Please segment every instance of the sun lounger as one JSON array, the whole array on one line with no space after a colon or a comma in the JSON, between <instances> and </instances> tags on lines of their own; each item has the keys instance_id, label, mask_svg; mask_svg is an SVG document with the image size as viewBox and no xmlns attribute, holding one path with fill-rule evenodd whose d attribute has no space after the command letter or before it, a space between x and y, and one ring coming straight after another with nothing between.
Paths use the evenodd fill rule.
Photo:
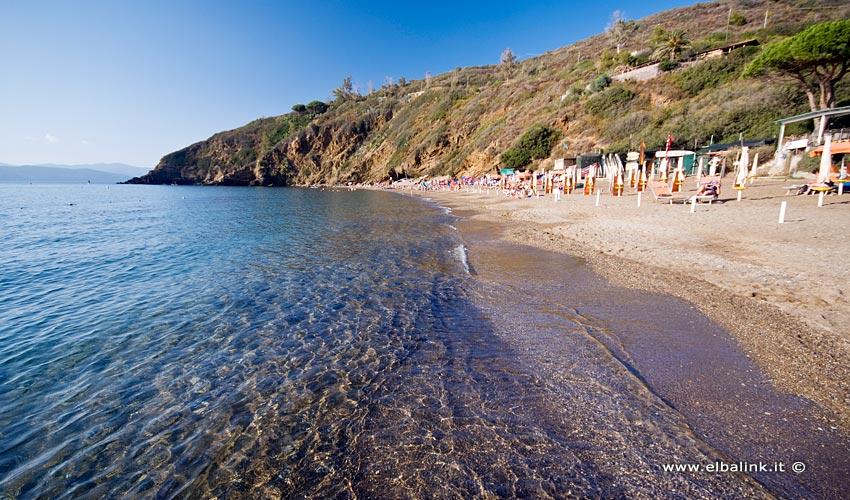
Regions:
<instances>
[{"instance_id":1,"label":"sun lounger","mask_svg":"<svg viewBox=\"0 0 850 500\"><path fill-rule=\"evenodd\" d=\"M710 204L716 200L717 200L718 196L719 195L705 195L697 196L695 195L688 199L690 200L694 200L698 203L706 203Z\"/></svg>"},{"instance_id":2,"label":"sun lounger","mask_svg":"<svg viewBox=\"0 0 850 500\"><path fill-rule=\"evenodd\" d=\"M673 195L669 186L666 182L659 181L648 182L648 185L654 197L656 202L661 201L665 201L671 204L682 199Z\"/></svg>"},{"instance_id":3,"label":"sun lounger","mask_svg":"<svg viewBox=\"0 0 850 500\"><path fill-rule=\"evenodd\" d=\"M703 177L700 181L697 187L698 188L698 192L703 190L703 188L709 184L713 183L716 185L715 194L694 195L688 199L689 201L694 200L698 203L702 203L706 202L709 204L718 199L720 192L721 181L719 176L712 176L708 177Z\"/></svg>"},{"instance_id":4,"label":"sun lounger","mask_svg":"<svg viewBox=\"0 0 850 500\"><path fill-rule=\"evenodd\" d=\"M839 188L836 184L831 185L823 183L812 183L808 184L786 186L786 195L811 195L817 193L823 192L827 194L839 193Z\"/></svg>"},{"instance_id":5,"label":"sun lounger","mask_svg":"<svg viewBox=\"0 0 850 500\"><path fill-rule=\"evenodd\" d=\"M808 185L806 184L797 185L796 183L792 185L783 187L786 189L786 196L795 195L799 195L803 189L807 189Z\"/></svg>"}]
</instances>

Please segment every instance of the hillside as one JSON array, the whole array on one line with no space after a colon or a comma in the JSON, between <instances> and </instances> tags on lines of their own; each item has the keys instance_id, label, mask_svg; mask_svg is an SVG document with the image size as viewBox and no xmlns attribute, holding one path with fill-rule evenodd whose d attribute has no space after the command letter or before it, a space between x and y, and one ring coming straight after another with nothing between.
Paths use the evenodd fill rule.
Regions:
<instances>
[{"instance_id":1,"label":"hillside","mask_svg":"<svg viewBox=\"0 0 850 500\"><path fill-rule=\"evenodd\" d=\"M500 156L529 128L539 123L557 131L570 148L566 151L559 145L551 151L551 158L598 151L623 151L635 148L643 139L649 148L662 147L669 133L676 137L674 147L732 141L742 134L746 138L774 137L779 132L773 120L809 110L802 90L786 82L739 78L744 65L761 50L757 47L741 47L724 57L685 63L690 55L752 38L763 44L797 32L816 22L850 18L850 4L833 0L738 0L731 4L725 0L670 10L637 21L618 55L614 39L607 32L518 63L461 68L429 79L388 86L366 96L338 91L326 110L308 107L280 116L261 119L166 155L152 172L129 182L237 185L309 185L377 181L404 176L477 174L491 171L500 164ZM607 78L641 63L659 59L652 41L658 26L668 31L682 30L691 44L679 55L683 64L651 80L616 82ZM836 90L839 104L850 97L847 79ZM804 132L804 123L786 133Z\"/></svg>"}]
</instances>

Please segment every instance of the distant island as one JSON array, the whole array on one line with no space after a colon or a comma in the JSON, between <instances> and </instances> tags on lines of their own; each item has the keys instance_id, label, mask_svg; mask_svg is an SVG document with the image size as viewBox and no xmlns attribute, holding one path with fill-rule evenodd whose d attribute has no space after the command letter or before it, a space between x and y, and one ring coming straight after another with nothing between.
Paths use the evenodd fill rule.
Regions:
<instances>
[{"instance_id":1,"label":"distant island","mask_svg":"<svg viewBox=\"0 0 850 500\"><path fill-rule=\"evenodd\" d=\"M104 163L71 165L51 164L29 165L11 165L0 162L0 182L7 183L69 183L73 184L82 183L113 184L126 181L130 178L144 174L148 169L120 163Z\"/></svg>"}]
</instances>

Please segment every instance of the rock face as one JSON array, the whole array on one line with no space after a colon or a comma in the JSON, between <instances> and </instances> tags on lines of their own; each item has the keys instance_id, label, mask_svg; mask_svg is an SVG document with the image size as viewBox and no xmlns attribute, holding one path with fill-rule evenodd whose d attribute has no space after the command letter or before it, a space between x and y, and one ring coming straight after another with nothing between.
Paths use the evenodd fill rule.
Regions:
<instances>
[{"instance_id":1,"label":"rock face","mask_svg":"<svg viewBox=\"0 0 850 500\"><path fill-rule=\"evenodd\" d=\"M613 40L601 34L540 56L509 65L469 67L403 85L389 85L367 96L349 95L330 101L328 109L295 105L289 114L259 119L237 129L223 132L163 157L154 170L127 182L157 184L252 185L292 186L376 181L425 175L456 175L492 172L499 166L500 155L514 144L533 125L544 125L558 130L565 141L552 149L549 159L538 159L527 167L537 168L538 162L602 150L624 152L645 141L648 149L663 147L669 133L677 138L673 146L689 149L713 136L716 142L733 142L742 134L749 138L771 137L777 133L773 120L809 110L803 92L789 93L786 84L763 80L737 78L743 66L756 52L733 52L721 59L684 65L685 69L665 73L644 81L614 81L607 88L590 85L614 69L602 54L612 55ZM650 37L655 26L684 30L702 48L725 45L703 35L727 30L728 7L720 3L702 3L653 15L637 22L637 29L623 51L631 54L651 49ZM815 19L803 19L793 0L749 0L746 14L763 13L769 5L774 32L762 29L765 40L800 29ZM850 4L818 11L819 20L850 18ZM753 27L746 23L729 33L729 42L752 36Z\"/></svg>"},{"instance_id":2,"label":"rock face","mask_svg":"<svg viewBox=\"0 0 850 500\"><path fill-rule=\"evenodd\" d=\"M309 185L348 180L363 180L363 176L350 168L343 174L353 155L375 129L385 125L392 116L392 109L388 107L382 112L368 112L358 120L338 119L332 113L325 117L316 117L300 130L273 144L268 139L273 136L280 119L266 119L256 126L218 133L211 138L165 156L152 171L128 182L139 184L200 184L204 185L265 186Z\"/></svg>"}]
</instances>

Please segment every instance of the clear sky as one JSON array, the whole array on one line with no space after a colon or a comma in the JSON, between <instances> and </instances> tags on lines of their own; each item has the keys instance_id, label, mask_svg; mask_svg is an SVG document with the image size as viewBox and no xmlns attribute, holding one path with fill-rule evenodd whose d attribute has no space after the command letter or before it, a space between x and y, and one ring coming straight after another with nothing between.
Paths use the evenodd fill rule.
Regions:
<instances>
[{"instance_id":1,"label":"clear sky","mask_svg":"<svg viewBox=\"0 0 850 500\"><path fill-rule=\"evenodd\" d=\"M152 168L163 155L263 116L273 116L289 112L293 104L328 99L348 74L365 94L370 80L378 89L387 77L413 80L467 66L499 63L500 52L509 47L522 60L604 31L615 9L624 12L627 19L638 19L657 12L692 3L686 0L602 1L493 0L489 1L355 2L313 0L287 1L81 0L53 1L0 0L0 162L14 164L119 162Z\"/></svg>"}]
</instances>

